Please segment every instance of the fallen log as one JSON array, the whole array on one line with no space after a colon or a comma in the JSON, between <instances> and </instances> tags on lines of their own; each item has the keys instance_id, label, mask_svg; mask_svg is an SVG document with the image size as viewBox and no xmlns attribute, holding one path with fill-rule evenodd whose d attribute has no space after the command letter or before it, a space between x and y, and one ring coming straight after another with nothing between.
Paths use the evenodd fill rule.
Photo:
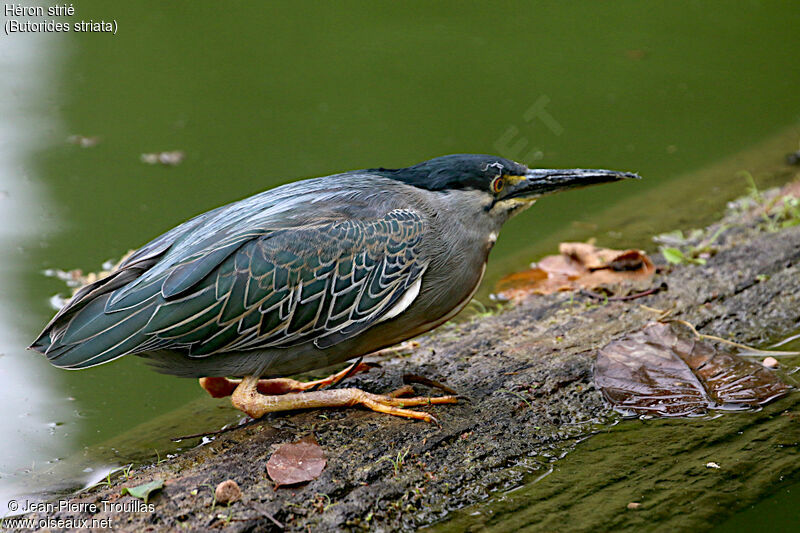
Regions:
<instances>
[{"instance_id":1,"label":"fallen log","mask_svg":"<svg viewBox=\"0 0 800 533\"><path fill-rule=\"evenodd\" d=\"M714 253L703 264L661 265L651 284L668 288L628 299L599 299L578 293L534 294L514 306L442 327L407 353L374 359L382 367L349 379L347 384L382 394L402 386L404 374L423 375L469 398L455 405L429 407L442 425L418 423L360 410L318 410L268 416L253 424L210 437L210 442L170 459L138 469L129 477L79 493L72 501L97 504L99 512L70 510L30 515L36 519L110 518L118 531L168 530L219 528L226 531L270 530L415 529L452 517L440 530L461 530L476 523L511 531L527 526L555 528L566 523L574 531L657 523L665 528L701 526L765 495L780 477L800 476L800 463L794 459L800 436L797 409L800 395L794 393L754 414L726 414L720 420L620 421L595 387L592 373L597 350L621 335L638 330L668 309L672 318L692 323L700 333L763 346L800 328L800 226L768 227L751 209L739 208L695 237L702 239L714 235ZM312 434L324 451L327 465L319 477L303 485L276 489L265 468L276 446ZM104 511L101 502L133 502L132 495L120 496L122 489L160 480L165 484L150 496L153 509L135 512ZM213 488L229 478L235 481L242 493L228 506L216 505ZM523 487L503 499L451 513L516 487ZM416 383L417 391L440 394ZM721 464L718 474L705 463ZM525 485L546 475L539 484Z\"/></svg>"}]
</instances>

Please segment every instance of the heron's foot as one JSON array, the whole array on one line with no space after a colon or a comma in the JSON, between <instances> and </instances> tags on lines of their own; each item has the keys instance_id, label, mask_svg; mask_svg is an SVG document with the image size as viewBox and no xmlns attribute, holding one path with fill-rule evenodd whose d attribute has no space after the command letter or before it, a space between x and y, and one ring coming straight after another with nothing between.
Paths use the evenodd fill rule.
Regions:
<instances>
[{"instance_id":1,"label":"heron's foot","mask_svg":"<svg viewBox=\"0 0 800 533\"><path fill-rule=\"evenodd\" d=\"M261 394L272 395L279 395L316 389L322 387L335 385L345 378L354 374L367 371L375 366L368 363L358 361L339 372L322 379L308 382L303 382L288 378L258 379L257 389ZM199 383L212 397L219 398L231 396L242 380L233 380L223 377L205 377L199 379Z\"/></svg>"},{"instance_id":2,"label":"heron's foot","mask_svg":"<svg viewBox=\"0 0 800 533\"><path fill-rule=\"evenodd\" d=\"M404 394L414 391L408 385L388 395L379 395L352 388L290 393L279 395L269 395L261 394L258 388L258 377L245 377L234 391L231 399L232 405L253 418L259 418L267 413L283 411L328 407L345 407L361 405L377 412L429 422L436 422L435 418L428 413L406 409L406 407L457 403L457 396L399 398Z\"/></svg>"}]
</instances>

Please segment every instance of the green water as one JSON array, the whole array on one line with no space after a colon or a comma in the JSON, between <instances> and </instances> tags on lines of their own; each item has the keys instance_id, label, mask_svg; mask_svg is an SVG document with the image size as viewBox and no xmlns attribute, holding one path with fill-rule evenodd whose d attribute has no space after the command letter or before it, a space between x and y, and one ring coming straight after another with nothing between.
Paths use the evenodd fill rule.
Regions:
<instances>
[{"instance_id":1,"label":"green water","mask_svg":"<svg viewBox=\"0 0 800 533\"><path fill-rule=\"evenodd\" d=\"M89 473L69 465L83 450L202 396L196 382L157 375L134 357L82 372L56 371L41 357L23 350L54 313L48 300L65 286L41 274L46 268L93 270L195 214L294 179L371 166L402 166L449 152L496 153L539 166L612 168L639 171L646 180L552 197L507 225L493 254L488 280L509 272L550 235L576 222L587 224L601 211L649 191L668 190L670 180L732 155L799 122L797 51L800 10L782 3L732 2L723 4L614 2L532 3L334 3L154 2L116 3L79 1L71 21L116 19L118 34L0 34L0 379L5 431L0 437L0 516L11 496L46 490L37 474L57 463L68 486L80 485L101 475L99 466ZM139 161L142 153L182 149L187 157L178 167L149 166ZM71 134L100 137L97 146L85 149L64 141ZM656 216L660 205L632 203L634 215ZM133 440L120 457L141 455Z\"/></svg>"},{"instance_id":2,"label":"green water","mask_svg":"<svg viewBox=\"0 0 800 533\"><path fill-rule=\"evenodd\" d=\"M602 428L580 444L565 442L566 457L557 461L541 460L531 466L525 483L509 490L497 491L487 500L454 512L447 519L425 530L429 533L473 531L517 532L552 531L592 532L603 531L711 531L721 533L757 531L796 532L800 513L800 464L798 460L800 429L796 419L800 396L795 393L756 411L688 419L621 420L611 427ZM800 356L782 358L778 372L786 382L797 387ZM783 345L782 350L800 350L800 341L796 336L794 342Z\"/></svg>"}]
</instances>

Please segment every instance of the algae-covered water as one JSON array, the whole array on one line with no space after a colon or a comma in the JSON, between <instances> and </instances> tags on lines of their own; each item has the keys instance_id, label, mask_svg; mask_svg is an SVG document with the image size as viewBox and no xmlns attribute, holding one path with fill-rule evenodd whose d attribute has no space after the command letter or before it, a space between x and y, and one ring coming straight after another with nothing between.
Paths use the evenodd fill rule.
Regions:
<instances>
[{"instance_id":1,"label":"algae-covered water","mask_svg":"<svg viewBox=\"0 0 800 533\"><path fill-rule=\"evenodd\" d=\"M742 532L758 530L786 533L796 531L800 515L800 481L797 477L800 434L796 414L800 398L796 393L754 412L719 414L693 419L619 419L617 423L602 429L572 449L560 460L536 464L522 485L494 493L488 500L459 510L443 521L425 530L433 533L486 530L495 531L687 531ZM797 388L800 356L781 359L780 376ZM781 345L780 350L800 350L800 338Z\"/></svg>"},{"instance_id":2,"label":"algae-covered water","mask_svg":"<svg viewBox=\"0 0 800 533\"><path fill-rule=\"evenodd\" d=\"M796 69L800 12L787 4L750 2L716 4L615 2L529 3L332 3L105 2L79 1L67 22L115 20L117 33L15 33L0 36L0 372L4 429L0 438L0 517L12 498L74 488L103 477L109 467L175 450L168 437L234 422L238 415L204 397L196 382L157 375L134 357L82 372L62 372L24 348L53 314L51 296L66 292L63 283L41 273L50 268L93 270L197 213L295 179L363 167L402 166L449 152L498 153L536 166L613 168L638 171L645 180L551 197L507 225L494 251L480 299L500 276L524 265L564 236L641 244L643 235L707 221L747 185L735 171L798 148L800 70ZM140 155L176 149L186 155L178 166L146 165ZM160 425L149 421L180 408L192 413L185 425ZM144 422L151 429L140 439L120 435ZM706 173L722 161L727 171ZM749 513L769 513L757 506Z\"/></svg>"}]
</instances>

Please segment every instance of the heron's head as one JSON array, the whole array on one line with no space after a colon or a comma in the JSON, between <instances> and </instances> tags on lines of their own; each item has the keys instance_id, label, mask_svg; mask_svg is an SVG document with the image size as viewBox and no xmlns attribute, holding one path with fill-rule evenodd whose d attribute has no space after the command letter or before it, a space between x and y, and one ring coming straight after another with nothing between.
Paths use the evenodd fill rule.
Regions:
<instances>
[{"instance_id":1,"label":"heron's head","mask_svg":"<svg viewBox=\"0 0 800 533\"><path fill-rule=\"evenodd\" d=\"M540 197L569 189L639 177L633 173L596 169L530 169L525 165L497 156L471 154L456 154L439 157L403 169L373 169L371 170L433 193L447 193L454 202L464 201L466 207L479 208L501 223L530 206Z\"/></svg>"}]
</instances>

